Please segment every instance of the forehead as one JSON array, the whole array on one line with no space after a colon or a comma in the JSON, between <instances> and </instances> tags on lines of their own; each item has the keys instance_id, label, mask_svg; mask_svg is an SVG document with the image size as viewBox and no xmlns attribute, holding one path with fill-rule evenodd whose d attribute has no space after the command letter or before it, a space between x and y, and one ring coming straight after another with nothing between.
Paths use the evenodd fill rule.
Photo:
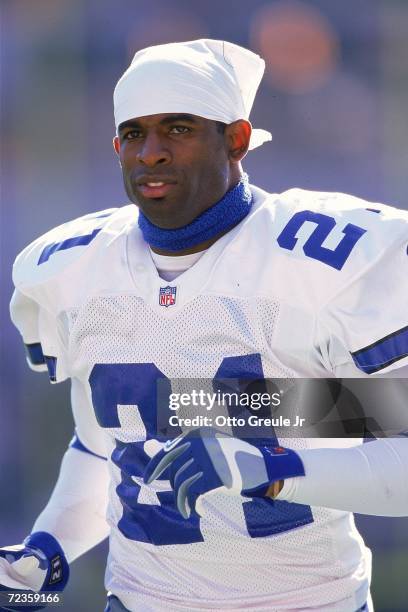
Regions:
<instances>
[{"instance_id":1,"label":"forehead","mask_svg":"<svg viewBox=\"0 0 408 612\"><path fill-rule=\"evenodd\" d=\"M138 126L146 128L164 125L164 126L177 121L189 123L196 125L205 126L208 124L208 128L212 124L216 125L216 122L196 115L185 113L162 113L160 114L147 115L145 116L132 118L124 122L119 125L119 131L129 126Z\"/></svg>"}]
</instances>

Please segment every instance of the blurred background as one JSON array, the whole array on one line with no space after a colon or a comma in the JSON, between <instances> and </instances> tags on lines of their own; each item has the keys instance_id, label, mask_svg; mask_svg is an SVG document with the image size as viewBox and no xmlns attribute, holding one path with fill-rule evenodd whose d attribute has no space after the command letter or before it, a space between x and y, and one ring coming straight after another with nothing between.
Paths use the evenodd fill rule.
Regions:
<instances>
[{"instance_id":1,"label":"blurred background","mask_svg":"<svg viewBox=\"0 0 408 612\"><path fill-rule=\"evenodd\" d=\"M291 187L345 192L407 209L408 127L408 3L404 0L356 0L348 2L273 0L137 0L1 0L1 295L0 349L1 353L0 488L0 545L19 543L30 530L34 519L46 502L58 473L60 458L72 434L73 427L68 404L68 386L49 386L46 375L36 375L26 368L22 345L8 318L8 303L11 293L11 268L14 257L28 242L54 226L88 212L126 203L119 167L110 145L113 134L112 89L136 51L152 44L206 37L228 40L249 47L264 57L268 67L250 118L255 126L273 131L273 142L249 154L244 163L252 182L275 193ZM408 611L408 519L357 517L358 526L374 553L373 594L377 612ZM64 610L103 611L105 596L103 586L106 546L102 545L73 564L71 585L65 596Z\"/></svg>"}]
</instances>

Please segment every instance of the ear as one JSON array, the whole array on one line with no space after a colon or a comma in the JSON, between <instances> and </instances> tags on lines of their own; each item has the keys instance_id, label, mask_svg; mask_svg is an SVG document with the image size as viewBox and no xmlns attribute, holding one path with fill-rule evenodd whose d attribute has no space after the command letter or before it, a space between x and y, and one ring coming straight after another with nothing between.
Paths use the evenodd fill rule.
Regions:
<instances>
[{"instance_id":1,"label":"ear","mask_svg":"<svg viewBox=\"0 0 408 612\"><path fill-rule=\"evenodd\" d=\"M250 139L252 131L252 127L249 121L242 119L240 119L226 126L225 130L225 134L229 148L229 157L231 161L238 162L243 159L248 151Z\"/></svg>"},{"instance_id":2,"label":"ear","mask_svg":"<svg viewBox=\"0 0 408 612\"><path fill-rule=\"evenodd\" d=\"M119 137L116 135L113 139L113 147L117 155L119 156L120 152L120 146Z\"/></svg>"}]
</instances>

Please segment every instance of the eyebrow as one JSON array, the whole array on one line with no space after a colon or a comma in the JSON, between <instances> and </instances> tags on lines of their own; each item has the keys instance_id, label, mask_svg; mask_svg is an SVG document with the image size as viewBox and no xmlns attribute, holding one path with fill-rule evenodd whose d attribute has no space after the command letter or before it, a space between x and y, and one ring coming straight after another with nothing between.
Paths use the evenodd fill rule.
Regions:
<instances>
[{"instance_id":1,"label":"eyebrow","mask_svg":"<svg viewBox=\"0 0 408 612\"><path fill-rule=\"evenodd\" d=\"M167 116L160 121L160 125L167 125L174 122L179 121L188 122L194 124L198 123L195 117L190 114L181 113L179 114L171 114ZM120 124L118 130L119 132L124 129L130 127L141 127L140 123L137 119L133 119L124 122Z\"/></svg>"}]
</instances>

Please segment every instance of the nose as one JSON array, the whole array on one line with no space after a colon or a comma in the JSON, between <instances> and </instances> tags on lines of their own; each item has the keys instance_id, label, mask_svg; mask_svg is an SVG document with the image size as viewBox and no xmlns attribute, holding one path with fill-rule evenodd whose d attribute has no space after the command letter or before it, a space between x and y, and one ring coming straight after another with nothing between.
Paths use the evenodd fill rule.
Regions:
<instances>
[{"instance_id":1,"label":"nose","mask_svg":"<svg viewBox=\"0 0 408 612\"><path fill-rule=\"evenodd\" d=\"M143 144L137 155L137 160L143 165L150 167L154 167L158 165L169 163L171 160L171 155L169 150L165 148L162 140L158 134L154 132L148 132L143 140Z\"/></svg>"}]
</instances>

